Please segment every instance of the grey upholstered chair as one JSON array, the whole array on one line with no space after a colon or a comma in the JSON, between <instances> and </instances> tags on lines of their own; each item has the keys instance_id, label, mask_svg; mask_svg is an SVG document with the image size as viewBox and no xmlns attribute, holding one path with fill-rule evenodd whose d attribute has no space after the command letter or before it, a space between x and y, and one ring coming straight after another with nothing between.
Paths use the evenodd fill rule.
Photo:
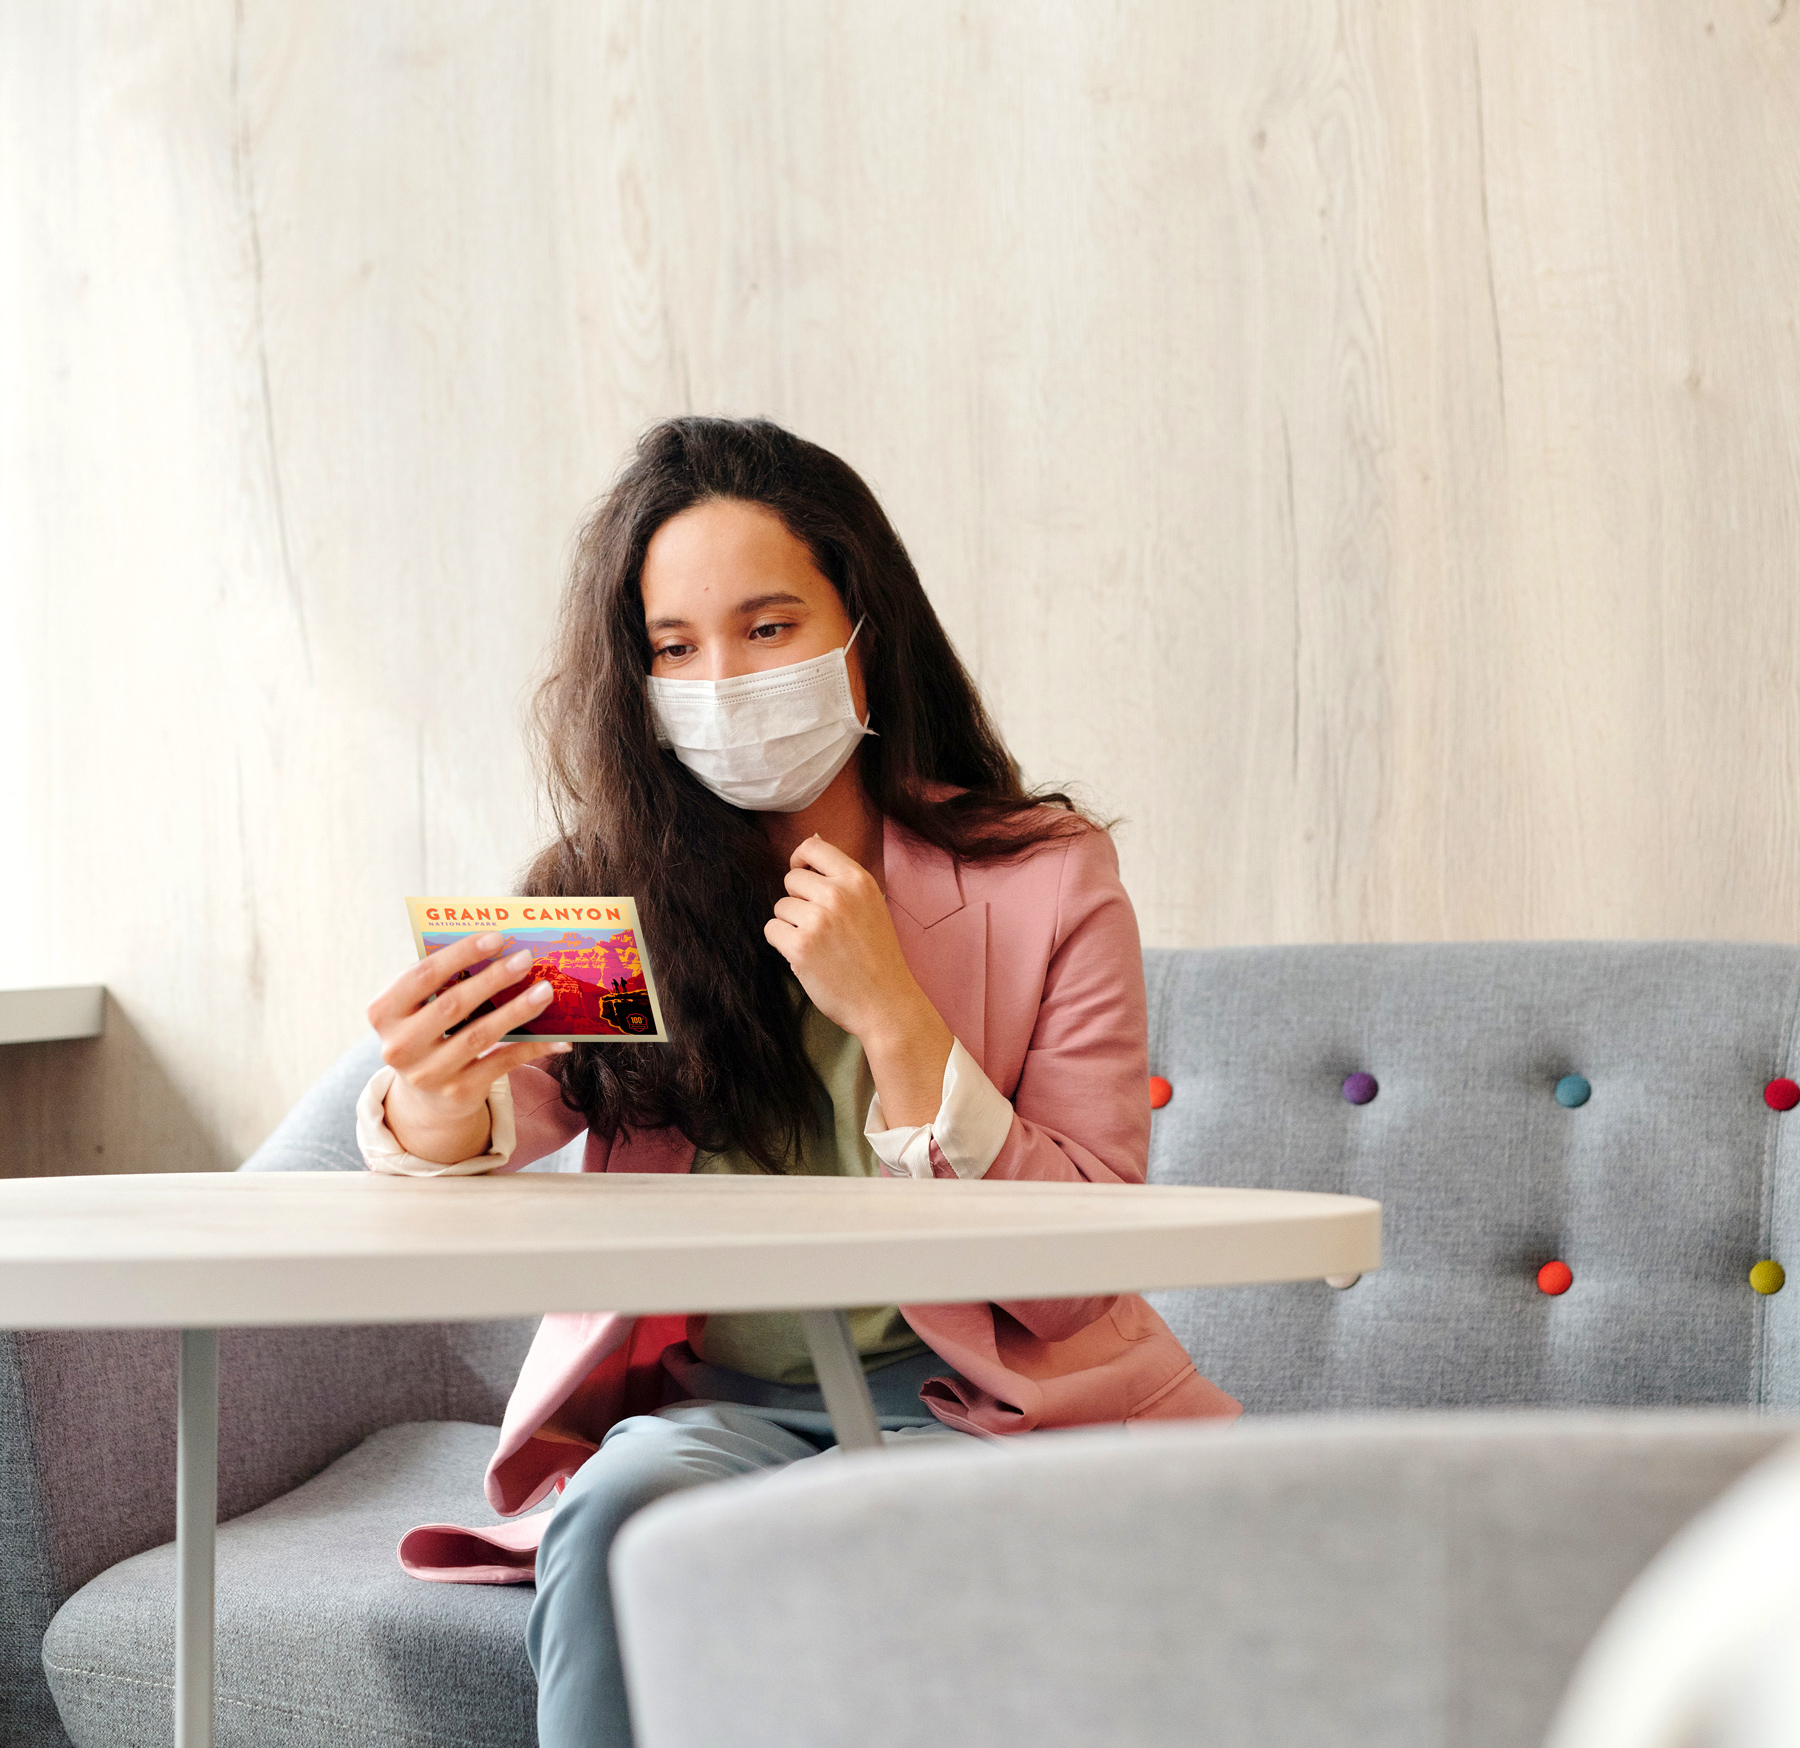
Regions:
<instances>
[{"instance_id":1,"label":"grey upholstered chair","mask_svg":"<svg viewBox=\"0 0 1800 1748\"><path fill-rule=\"evenodd\" d=\"M1798 1429L1800 1421L1703 1412L1476 1413L1268 1420L1238 1428L1052 1434L1002 1450L943 1448L735 1482L645 1510L620 1535L613 1562L638 1748L1014 1748L1190 1748L1197 1743L1386 1748L1537 1748L1579 1652L1626 1586L1671 1534ZM692 1605L701 1596L721 1631L697 1630Z\"/></svg>"},{"instance_id":2,"label":"grey upholstered chair","mask_svg":"<svg viewBox=\"0 0 1800 1748\"><path fill-rule=\"evenodd\" d=\"M1800 1444L1800 1439L1765 1461L1680 1531L1639 1577L1583 1655L1542 1748L1776 1748L1800 1740Z\"/></svg>"},{"instance_id":3,"label":"grey upholstered chair","mask_svg":"<svg viewBox=\"0 0 1800 1748\"><path fill-rule=\"evenodd\" d=\"M1747 1272L1759 1259L1793 1257L1800 1214L1800 1118L1763 1103L1766 1082L1795 1072L1800 949L1753 945L1533 944L1149 953L1153 1069L1173 1090L1153 1122L1153 1178L1352 1191L1385 1203L1387 1267L1341 1292L1315 1283L1155 1296L1202 1369L1258 1414L1452 1407L1800 1407L1800 1292L1753 1293ZM392 1543L411 1522L483 1513L479 1479L528 1327L488 1326L235 1333L224 1341L220 1571L221 1748L356 1743L497 1748L531 1743L532 1692L521 1636L529 1590L418 1585L399 1574ZM166 1740L172 1661L173 1337L73 1334L0 1337L0 1539L10 1591L0 1630L0 1740L24 1748ZM353 1096L376 1060L365 1042L325 1076L245 1169L360 1169L351 1138ZM1347 1432L1329 1417L1286 1432L1330 1471ZM1575 1284L1558 1298L1537 1291L1536 1270L1552 1258L1569 1264ZM1203 1649L1211 1624L1197 1618L1158 1645ZM1341 1084L1353 1072L1375 1077L1375 1099L1352 1106ZM1585 1077L1592 1096L1571 1108L1553 1095L1565 1076ZM1697 1457L1689 1507L1721 1471ZM1275 1636L1262 1651L1276 1675L1295 1650ZM1757 1429L1721 1433L1728 1464ZM1413 1679L1439 1679L1428 1643Z\"/></svg>"}]
</instances>

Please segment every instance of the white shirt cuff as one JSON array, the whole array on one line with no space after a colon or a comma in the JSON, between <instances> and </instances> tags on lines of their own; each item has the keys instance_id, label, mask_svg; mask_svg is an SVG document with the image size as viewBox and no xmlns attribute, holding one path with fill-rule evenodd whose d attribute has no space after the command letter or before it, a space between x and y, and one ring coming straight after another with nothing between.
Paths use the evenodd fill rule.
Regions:
<instances>
[{"instance_id":1,"label":"white shirt cuff","mask_svg":"<svg viewBox=\"0 0 1800 1748\"><path fill-rule=\"evenodd\" d=\"M1007 1140L1014 1114L1011 1105L960 1042L955 1040L944 1071L940 1107L932 1123L908 1128L886 1128L878 1093L871 1100L863 1132L880 1162L891 1173L929 1180L934 1175L930 1155L933 1141L959 1179L979 1178L988 1170Z\"/></svg>"},{"instance_id":2,"label":"white shirt cuff","mask_svg":"<svg viewBox=\"0 0 1800 1748\"><path fill-rule=\"evenodd\" d=\"M487 1097L491 1123L489 1150L481 1156L450 1164L428 1161L406 1153L385 1121L385 1098L398 1073L394 1068L385 1065L374 1074L360 1095L356 1107L356 1138L369 1170L385 1174L430 1177L473 1175L494 1171L508 1162L516 1144L514 1108L508 1078L503 1075L492 1082Z\"/></svg>"}]
</instances>

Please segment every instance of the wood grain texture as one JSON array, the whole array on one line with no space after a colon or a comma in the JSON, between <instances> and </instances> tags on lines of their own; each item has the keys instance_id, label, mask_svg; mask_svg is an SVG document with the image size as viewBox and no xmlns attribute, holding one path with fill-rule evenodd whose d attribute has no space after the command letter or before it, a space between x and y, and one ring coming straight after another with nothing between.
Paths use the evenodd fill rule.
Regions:
<instances>
[{"instance_id":1,"label":"wood grain texture","mask_svg":"<svg viewBox=\"0 0 1800 1748\"><path fill-rule=\"evenodd\" d=\"M769 413L846 455L880 492L1032 779L1074 782L1111 814L1147 940L1161 944L1559 936L1800 937L1800 13L1759 0L1445 0L1091 5L812 0L520 5L18 0L0 14L0 890L14 918L0 982L106 982L115 1000L102 1041L0 1052L3 1172L232 1165L360 1025L363 1002L408 956L401 895L508 883L541 830L518 730L572 526L644 423L673 410Z\"/></svg>"}]
</instances>

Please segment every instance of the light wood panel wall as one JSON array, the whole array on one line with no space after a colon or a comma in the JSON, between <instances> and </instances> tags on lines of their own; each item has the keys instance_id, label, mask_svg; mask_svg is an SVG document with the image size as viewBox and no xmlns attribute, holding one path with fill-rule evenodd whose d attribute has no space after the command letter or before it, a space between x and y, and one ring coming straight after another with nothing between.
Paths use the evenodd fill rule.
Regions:
<instances>
[{"instance_id":1,"label":"light wood panel wall","mask_svg":"<svg viewBox=\"0 0 1800 1748\"><path fill-rule=\"evenodd\" d=\"M1182 4L904 0L522 5L14 0L0 15L0 900L11 919L0 981L105 980L116 996L103 1043L0 1053L8 1170L162 1169L235 1163L359 1026L365 998L408 958L404 892L505 886L538 832L517 726L573 523L642 424L675 409L768 413L844 453L881 492L1032 778L1075 781L1112 813L1148 940L1159 943L1600 935L1800 938L1800 301L1800 13L1778 0L1209 0Z\"/></svg>"}]
</instances>

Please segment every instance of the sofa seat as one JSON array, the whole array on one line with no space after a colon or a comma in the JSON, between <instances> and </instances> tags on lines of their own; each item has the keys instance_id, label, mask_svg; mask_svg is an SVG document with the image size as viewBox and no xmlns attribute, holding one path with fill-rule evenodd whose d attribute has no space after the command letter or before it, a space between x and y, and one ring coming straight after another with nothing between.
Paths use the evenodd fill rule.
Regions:
<instances>
[{"instance_id":1,"label":"sofa seat","mask_svg":"<svg viewBox=\"0 0 1800 1748\"><path fill-rule=\"evenodd\" d=\"M376 1433L293 1492L221 1526L217 1551L217 1742L271 1748L401 1748L535 1748L536 1684L524 1649L532 1588L419 1583L400 1571L394 1549L403 1531L421 1521L493 1522L480 1482L497 1434L493 1426L444 1422L401 1424ZM164 1545L120 1562L76 1591L54 1617L43 1646L44 1670L74 1748L113 1748L171 1740L176 1573L173 1545Z\"/></svg>"}]
</instances>

